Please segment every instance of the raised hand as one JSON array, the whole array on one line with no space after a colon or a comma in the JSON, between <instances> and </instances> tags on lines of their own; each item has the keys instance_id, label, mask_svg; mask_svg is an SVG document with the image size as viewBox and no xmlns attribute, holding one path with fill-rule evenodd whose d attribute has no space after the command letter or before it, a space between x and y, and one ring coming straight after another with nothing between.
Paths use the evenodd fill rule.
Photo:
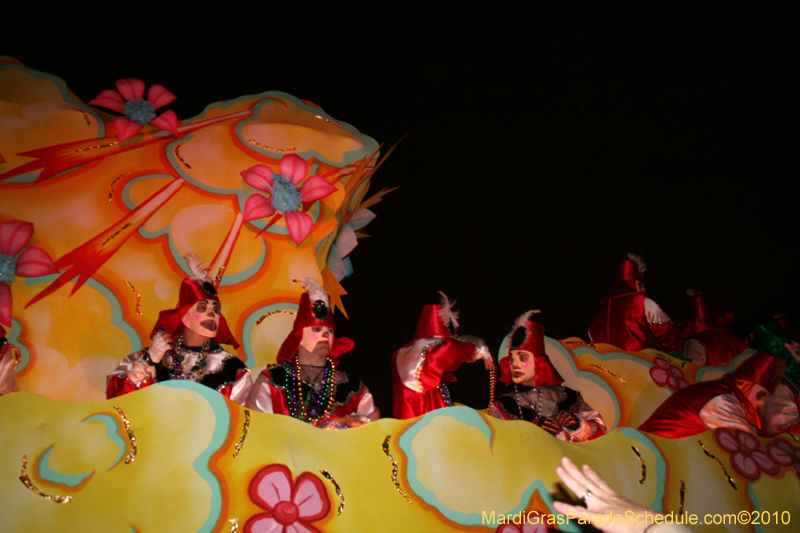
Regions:
<instances>
[{"instance_id":1,"label":"raised hand","mask_svg":"<svg viewBox=\"0 0 800 533\"><path fill-rule=\"evenodd\" d=\"M593 524L597 529L609 533L643 533L648 526L658 514L650 509L635 503L619 495L588 465L584 465L581 471L568 457L562 457L562 466L556 468L556 473L565 485L576 495L582 499L586 507L581 507L559 502L554 502L555 510L571 518L580 518ZM616 516L620 516L619 523L613 523ZM610 513L612 521L607 517ZM605 515L607 520L602 520Z\"/></svg>"},{"instance_id":2,"label":"raised hand","mask_svg":"<svg viewBox=\"0 0 800 533\"><path fill-rule=\"evenodd\" d=\"M168 333L160 329L153 338L153 341L148 350L150 360L154 363L159 363L166 352L172 349L172 336Z\"/></svg>"}]
</instances>

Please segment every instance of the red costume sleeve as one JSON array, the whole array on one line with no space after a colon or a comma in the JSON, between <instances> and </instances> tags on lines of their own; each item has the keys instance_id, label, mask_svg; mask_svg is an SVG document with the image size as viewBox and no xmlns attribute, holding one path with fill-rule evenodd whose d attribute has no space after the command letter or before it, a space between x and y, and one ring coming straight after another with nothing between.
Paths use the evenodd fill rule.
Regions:
<instances>
[{"instance_id":1,"label":"red costume sleeve","mask_svg":"<svg viewBox=\"0 0 800 533\"><path fill-rule=\"evenodd\" d=\"M696 384L677 391L663 402L653 413L638 429L642 431L669 438L684 438L702 433L708 429L700 417L700 412L706 404L716 396L731 393L731 388L720 381L710 381Z\"/></svg>"},{"instance_id":2,"label":"red costume sleeve","mask_svg":"<svg viewBox=\"0 0 800 533\"><path fill-rule=\"evenodd\" d=\"M475 351L475 346L470 343L452 339L447 339L437 346L428 349L422 369L419 374L419 379L424 389L431 389L437 387L443 382L455 381L455 377L452 373L458 369L464 363L470 361Z\"/></svg>"},{"instance_id":3,"label":"red costume sleeve","mask_svg":"<svg viewBox=\"0 0 800 533\"><path fill-rule=\"evenodd\" d=\"M138 387L123 374L111 376L108 382L107 391L107 398L109 399L129 393L151 385L155 381L151 380L145 380Z\"/></svg>"},{"instance_id":4,"label":"red costume sleeve","mask_svg":"<svg viewBox=\"0 0 800 533\"><path fill-rule=\"evenodd\" d=\"M465 362L470 360L475 352L475 346L467 342L450 339L436 339L421 339L402 348L395 353L392 360L393 390L393 417L400 419L408 419L423 415L429 411L448 406L439 388L443 382L455 380L452 373ZM431 343L441 341L437 346Z\"/></svg>"},{"instance_id":5,"label":"red costume sleeve","mask_svg":"<svg viewBox=\"0 0 800 533\"><path fill-rule=\"evenodd\" d=\"M667 323L656 323L650 324L651 329L660 347L662 347L664 351L671 352L681 352L682 350L683 339L680 332L679 326L673 322Z\"/></svg>"}]
</instances>

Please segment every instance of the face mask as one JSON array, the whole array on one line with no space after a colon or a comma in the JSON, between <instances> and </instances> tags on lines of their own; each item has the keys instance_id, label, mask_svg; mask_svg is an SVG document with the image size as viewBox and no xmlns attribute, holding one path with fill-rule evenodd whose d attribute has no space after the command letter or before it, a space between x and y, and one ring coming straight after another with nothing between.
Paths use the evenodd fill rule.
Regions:
<instances>
[{"instance_id":1,"label":"face mask","mask_svg":"<svg viewBox=\"0 0 800 533\"><path fill-rule=\"evenodd\" d=\"M220 304L212 300L201 300L191 307L184 316L182 320L184 327L204 337L213 338L217 335L220 319Z\"/></svg>"},{"instance_id":2,"label":"face mask","mask_svg":"<svg viewBox=\"0 0 800 533\"><path fill-rule=\"evenodd\" d=\"M326 326L312 326L303 328L303 335L300 346L309 352L323 356L327 356L331 349L334 341L334 337L333 330Z\"/></svg>"},{"instance_id":3,"label":"face mask","mask_svg":"<svg viewBox=\"0 0 800 533\"><path fill-rule=\"evenodd\" d=\"M513 382L519 384L534 386L534 356L530 351L524 350L511 350L510 355L511 359L510 364L511 377Z\"/></svg>"}]
</instances>

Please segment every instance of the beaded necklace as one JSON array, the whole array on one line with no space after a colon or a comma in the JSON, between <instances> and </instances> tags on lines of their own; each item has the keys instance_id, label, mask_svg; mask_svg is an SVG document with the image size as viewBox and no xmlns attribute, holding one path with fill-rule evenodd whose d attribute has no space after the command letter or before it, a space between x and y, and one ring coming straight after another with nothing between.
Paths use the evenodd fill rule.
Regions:
<instances>
[{"instance_id":1,"label":"beaded necklace","mask_svg":"<svg viewBox=\"0 0 800 533\"><path fill-rule=\"evenodd\" d=\"M415 373L415 377L420 389L422 389L421 382L421 373L424 367L428 350L443 343L444 339L440 337L436 337L430 342L425 344L421 351L421 357ZM448 408L454 405L448 388L444 383L440 383L437 387L443 401Z\"/></svg>"},{"instance_id":2,"label":"beaded necklace","mask_svg":"<svg viewBox=\"0 0 800 533\"><path fill-rule=\"evenodd\" d=\"M312 404L312 396L315 396L313 386L306 384L302 378L302 366L295 355L291 362L286 363L286 370L290 377L290 381L287 393L288 406L291 416L311 424L328 417L334 405L334 392L336 384L336 374L335 365L331 358L327 358L322 377L322 392Z\"/></svg>"},{"instance_id":3,"label":"beaded necklace","mask_svg":"<svg viewBox=\"0 0 800 533\"><path fill-rule=\"evenodd\" d=\"M206 369L207 365L207 356L210 346L210 341L206 341L202 346L199 358L188 373L184 372L182 364L184 360L183 347L183 336L180 335L177 342L178 349L172 348L170 351L173 363L170 371L170 379L183 380L188 380L196 382L200 382L207 373Z\"/></svg>"},{"instance_id":4,"label":"beaded necklace","mask_svg":"<svg viewBox=\"0 0 800 533\"><path fill-rule=\"evenodd\" d=\"M450 407L454 406L448 387L442 382L438 387L441 396L446 406Z\"/></svg>"},{"instance_id":5,"label":"beaded necklace","mask_svg":"<svg viewBox=\"0 0 800 533\"><path fill-rule=\"evenodd\" d=\"M537 391L537 387L533 387L529 390L535 393L539 392L538 393L536 399L535 405L530 406L533 410L536 417L541 418L542 416L539 410L539 406L541 398L541 390ZM520 420L524 419L522 412L522 408L520 404L520 400L522 395L519 390L517 385L515 382L514 386L515 396L515 402L517 405ZM527 396L522 396L525 397L527 400Z\"/></svg>"}]
</instances>

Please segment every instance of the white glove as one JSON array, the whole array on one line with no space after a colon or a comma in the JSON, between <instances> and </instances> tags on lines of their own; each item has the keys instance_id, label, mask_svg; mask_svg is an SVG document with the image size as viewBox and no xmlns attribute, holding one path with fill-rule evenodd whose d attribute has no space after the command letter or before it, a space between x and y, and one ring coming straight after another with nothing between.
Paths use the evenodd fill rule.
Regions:
<instances>
[{"instance_id":1,"label":"white glove","mask_svg":"<svg viewBox=\"0 0 800 533\"><path fill-rule=\"evenodd\" d=\"M155 379L155 369L142 361L135 363L130 370L126 371L127 378L138 387L140 386L145 379Z\"/></svg>"},{"instance_id":2,"label":"white glove","mask_svg":"<svg viewBox=\"0 0 800 533\"><path fill-rule=\"evenodd\" d=\"M165 353L172 348L171 343L172 339L170 334L160 330L156 334L153 338L153 341L151 345L148 349L149 358L154 363L159 363L162 359Z\"/></svg>"}]
</instances>

